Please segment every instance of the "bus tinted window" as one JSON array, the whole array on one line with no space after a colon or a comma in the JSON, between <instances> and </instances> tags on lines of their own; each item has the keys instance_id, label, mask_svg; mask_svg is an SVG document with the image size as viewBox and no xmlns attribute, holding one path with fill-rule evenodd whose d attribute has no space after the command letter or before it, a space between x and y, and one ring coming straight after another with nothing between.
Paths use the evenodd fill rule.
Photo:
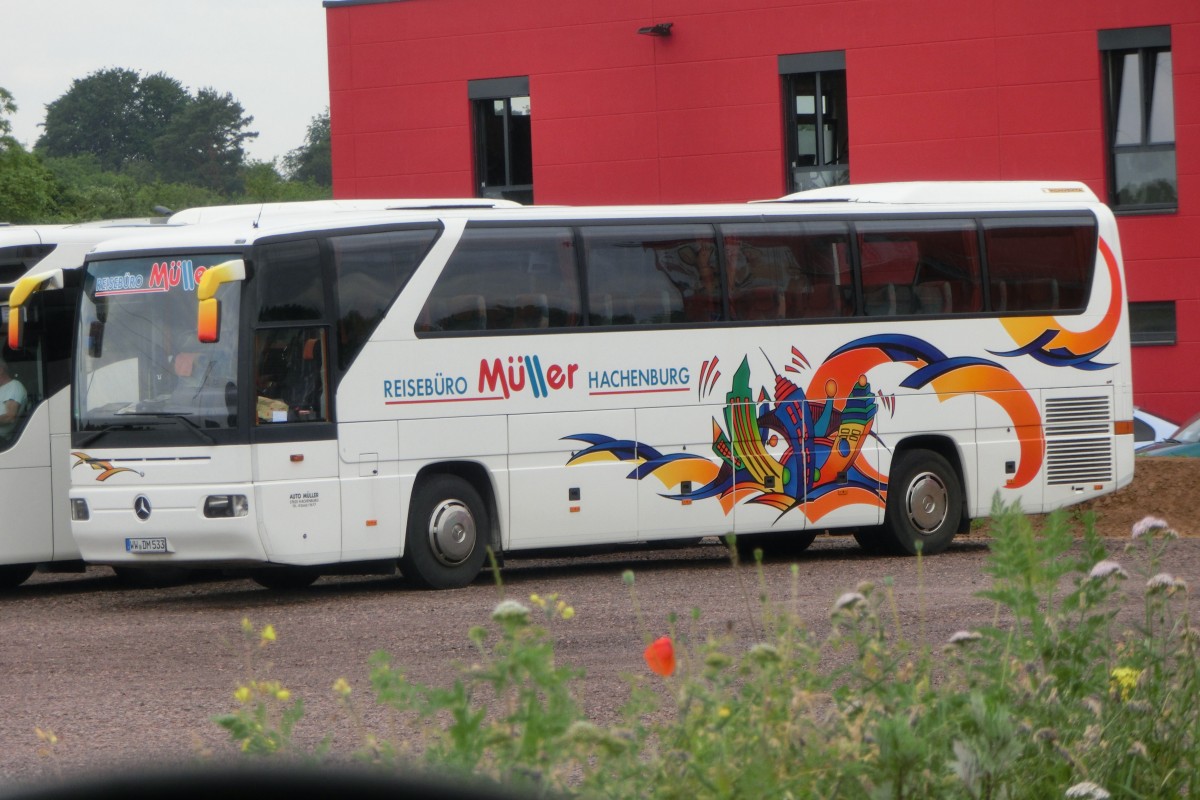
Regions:
<instances>
[{"instance_id":1,"label":"bus tinted window","mask_svg":"<svg viewBox=\"0 0 1200 800\"><path fill-rule=\"evenodd\" d=\"M689 225L647 224L632 226L596 226L582 228L589 294L589 324L594 325L648 325L652 324L713 321L721 318L720 284L715 238L711 225Z\"/></svg>"},{"instance_id":2,"label":"bus tinted window","mask_svg":"<svg viewBox=\"0 0 1200 800\"><path fill-rule=\"evenodd\" d=\"M407 283L437 234L436 230L405 230L334 237L330 239L337 281L338 305L338 365L343 370L348 368L397 296Z\"/></svg>"},{"instance_id":3,"label":"bus tinted window","mask_svg":"<svg viewBox=\"0 0 1200 800\"><path fill-rule=\"evenodd\" d=\"M1090 215L1067 218L988 219L983 222L988 260L989 285L992 309L999 311L1033 311L1080 310L1085 307L1094 264L1096 245L1096 222Z\"/></svg>"},{"instance_id":4,"label":"bus tinted window","mask_svg":"<svg viewBox=\"0 0 1200 800\"><path fill-rule=\"evenodd\" d=\"M849 254L848 226L843 223L827 222L728 223L721 226L724 244L727 280L730 296L730 311L733 319L793 319L835 317L853 314L853 282Z\"/></svg>"},{"instance_id":5,"label":"bus tinted window","mask_svg":"<svg viewBox=\"0 0 1200 800\"><path fill-rule=\"evenodd\" d=\"M862 222L857 224L865 314L869 316L963 314L982 310L983 304L976 226L973 220L907 220L903 222L896 221Z\"/></svg>"},{"instance_id":6,"label":"bus tinted window","mask_svg":"<svg viewBox=\"0 0 1200 800\"><path fill-rule=\"evenodd\" d=\"M580 298L572 235L569 228L550 227L468 228L439 278L419 318L417 331L512 330L557 329L576 326L580 320Z\"/></svg>"},{"instance_id":7,"label":"bus tinted window","mask_svg":"<svg viewBox=\"0 0 1200 800\"><path fill-rule=\"evenodd\" d=\"M258 260L259 321L285 321L322 319L325 309L325 295L322 283L319 246L315 239L270 243L261 249Z\"/></svg>"}]
</instances>

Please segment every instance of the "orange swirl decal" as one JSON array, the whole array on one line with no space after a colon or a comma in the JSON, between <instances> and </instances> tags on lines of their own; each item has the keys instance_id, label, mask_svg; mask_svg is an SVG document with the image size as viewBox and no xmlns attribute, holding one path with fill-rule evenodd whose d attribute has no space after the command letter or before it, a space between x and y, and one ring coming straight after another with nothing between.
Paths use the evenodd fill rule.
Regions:
<instances>
[{"instance_id":1,"label":"orange swirl decal","mask_svg":"<svg viewBox=\"0 0 1200 800\"><path fill-rule=\"evenodd\" d=\"M994 356L1011 357L1027 355L1046 365L1091 370L1110 369L1114 364L1099 363L1094 360L1109 344L1119 325L1125 299L1116 257L1109 245L1101 238L1098 243L1100 253L1107 269L1110 291L1108 307L1099 322L1089 330L1075 332L1067 330L1052 316L1016 317L1000 320L1018 348L1004 352L990 351Z\"/></svg>"}]
</instances>

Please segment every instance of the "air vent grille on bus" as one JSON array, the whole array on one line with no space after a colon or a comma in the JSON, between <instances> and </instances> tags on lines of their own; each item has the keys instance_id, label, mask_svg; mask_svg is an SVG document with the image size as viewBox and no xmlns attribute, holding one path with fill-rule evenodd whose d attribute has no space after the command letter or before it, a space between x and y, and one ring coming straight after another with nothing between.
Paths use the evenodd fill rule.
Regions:
<instances>
[{"instance_id":1,"label":"air vent grille on bus","mask_svg":"<svg viewBox=\"0 0 1200 800\"><path fill-rule=\"evenodd\" d=\"M1052 485L1112 481L1114 472L1111 403L1108 397L1082 397L1078 398L1050 398L1046 400L1045 425L1047 456L1047 484Z\"/></svg>"}]
</instances>

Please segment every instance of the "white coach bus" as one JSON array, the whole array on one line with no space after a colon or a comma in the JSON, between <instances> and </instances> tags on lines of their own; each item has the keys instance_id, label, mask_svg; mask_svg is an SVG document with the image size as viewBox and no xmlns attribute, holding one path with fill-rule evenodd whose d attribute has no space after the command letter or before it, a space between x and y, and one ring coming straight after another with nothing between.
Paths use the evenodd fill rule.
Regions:
<instances>
[{"instance_id":1,"label":"white coach bus","mask_svg":"<svg viewBox=\"0 0 1200 800\"><path fill-rule=\"evenodd\" d=\"M1113 491L1133 478L1133 442L1128 325L1118 232L1110 212L1082 183L898 183L834 187L758 204L405 212L387 220L196 228L105 245L89 256L82 290L72 401L72 528L85 560L101 563L248 567L267 586L304 585L326 570L397 564L408 580L434 588L463 586L479 573L489 548L496 552L734 534L802 549L821 531L852 533L869 550L938 553L998 496L1037 513Z\"/></svg>"},{"instance_id":2,"label":"white coach bus","mask_svg":"<svg viewBox=\"0 0 1200 800\"><path fill-rule=\"evenodd\" d=\"M16 292L21 305L34 287L40 287L23 312L30 321L22 346L14 350L6 340L0 348L0 382L0 501L5 520L0 541L0 590L20 585L38 566L53 571L80 571L84 566L70 531L67 494L70 483L70 409L71 343L75 328L84 257L100 242L155 231L173 230L183 225L224 221L330 216L334 218L364 212L382 213L396 208L517 207L506 200L448 199L378 199L230 205L187 209L162 218L113 220L72 224L0 225L0 322L8 329L10 295ZM23 396L25 400L8 405L5 398ZM22 278L26 287L17 289Z\"/></svg>"}]
</instances>

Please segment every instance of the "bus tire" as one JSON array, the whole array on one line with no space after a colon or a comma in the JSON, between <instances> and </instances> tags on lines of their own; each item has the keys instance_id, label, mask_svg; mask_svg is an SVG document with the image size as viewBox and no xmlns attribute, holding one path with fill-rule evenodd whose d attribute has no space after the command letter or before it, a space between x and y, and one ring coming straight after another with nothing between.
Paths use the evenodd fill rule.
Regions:
<instances>
[{"instance_id":1,"label":"bus tire","mask_svg":"<svg viewBox=\"0 0 1200 800\"><path fill-rule=\"evenodd\" d=\"M743 563L753 563L755 549L761 550L764 557L798 555L808 549L815 539L819 531L815 530L796 530L759 534L748 534L734 537L733 541L739 561ZM728 547L728 539L724 539L725 543Z\"/></svg>"},{"instance_id":2,"label":"bus tire","mask_svg":"<svg viewBox=\"0 0 1200 800\"><path fill-rule=\"evenodd\" d=\"M0 565L0 591L4 591L14 589L20 585L31 576L35 568L33 564Z\"/></svg>"},{"instance_id":3,"label":"bus tire","mask_svg":"<svg viewBox=\"0 0 1200 800\"><path fill-rule=\"evenodd\" d=\"M926 556L944 552L957 533L964 503L961 483L955 470L943 456L931 450L915 449L900 453L889 477L883 538L896 554L915 555L919 551Z\"/></svg>"},{"instance_id":4,"label":"bus tire","mask_svg":"<svg viewBox=\"0 0 1200 800\"><path fill-rule=\"evenodd\" d=\"M486 508L479 494L469 482L455 475L439 474L420 481L415 489L409 516L404 553L398 563L404 579L424 588L437 589L461 588L472 582L482 569L485 560L490 527Z\"/></svg>"},{"instance_id":5,"label":"bus tire","mask_svg":"<svg viewBox=\"0 0 1200 800\"><path fill-rule=\"evenodd\" d=\"M851 533L854 539L861 549L867 553L877 555L891 552L890 534L882 525L874 525L856 529Z\"/></svg>"},{"instance_id":6,"label":"bus tire","mask_svg":"<svg viewBox=\"0 0 1200 800\"><path fill-rule=\"evenodd\" d=\"M316 581L321 575L320 568L293 566L282 566L256 570L251 573L252 580L267 589L278 591L298 590L306 588Z\"/></svg>"}]
</instances>

